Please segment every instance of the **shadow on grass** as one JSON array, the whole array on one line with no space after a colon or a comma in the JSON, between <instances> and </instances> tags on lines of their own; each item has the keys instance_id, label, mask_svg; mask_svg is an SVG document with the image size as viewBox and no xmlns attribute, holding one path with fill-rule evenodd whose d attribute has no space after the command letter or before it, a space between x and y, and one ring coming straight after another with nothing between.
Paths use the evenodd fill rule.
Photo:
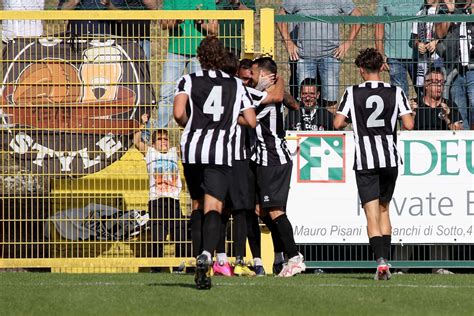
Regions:
<instances>
[{"instance_id":1,"label":"shadow on grass","mask_svg":"<svg viewBox=\"0 0 474 316\"><path fill-rule=\"evenodd\" d=\"M195 289L196 287L196 285L192 283L150 283L146 285L152 287L173 287L190 288Z\"/></svg>"},{"instance_id":2,"label":"shadow on grass","mask_svg":"<svg viewBox=\"0 0 474 316\"><path fill-rule=\"evenodd\" d=\"M366 274L347 274L343 275L333 274L326 274L325 276L329 277L327 278L338 279L355 280L359 280L363 281L368 280L372 280L373 278Z\"/></svg>"}]
</instances>

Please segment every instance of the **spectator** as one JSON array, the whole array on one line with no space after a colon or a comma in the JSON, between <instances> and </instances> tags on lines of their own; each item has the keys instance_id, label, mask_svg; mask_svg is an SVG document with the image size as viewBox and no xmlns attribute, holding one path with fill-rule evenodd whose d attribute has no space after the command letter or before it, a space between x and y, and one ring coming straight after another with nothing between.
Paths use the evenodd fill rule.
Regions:
<instances>
[{"instance_id":1,"label":"spectator","mask_svg":"<svg viewBox=\"0 0 474 316\"><path fill-rule=\"evenodd\" d=\"M219 20L219 36L223 41L225 49L226 48L232 52L238 57L242 56L241 55L242 45L242 30L243 24L241 20ZM216 0L216 10L255 10L255 0Z\"/></svg>"},{"instance_id":2,"label":"spectator","mask_svg":"<svg viewBox=\"0 0 474 316\"><path fill-rule=\"evenodd\" d=\"M38 20L2 20L2 40L4 44L16 38L23 37L32 37L41 36L43 33L43 26L42 21ZM45 0L3 0L3 8L5 11L16 10L44 10Z\"/></svg>"},{"instance_id":3,"label":"spectator","mask_svg":"<svg viewBox=\"0 0 474 316\"><path fill-rule=\"evenodd\" d=\"M468 130L471 122L472 126L474 121L469 119L469 107L474 107L474 48L472 35L474 31L474 22L446 22L444 23L436 23L435 27L438 38L442 39L446 37L443 44L445 45L444 56L447 69L448 87L450 87L450 91L453 102L457 104L458 108L463 120L463 128ZM444 0L444 4L440 9L440 14L466 14L471 15L473 11L473 4L471 0ZM461 42L460 37L467 39Z\"/></svg>"},{"instance_id":4,"label":"spectator","mask_svg":"<svg viewBox=\"0 0 474 316\"><path fill-rule=\"evenodd\" d=\"M117 29L117 35L138 40L149 62L151 56L151 44L150 40L151 32L150 28L151 24L151 20L129 20L125 21L121 21ZM158 10L158 0L119 0L116 5L117 0L114 2L114 8L118 9L131 10Z\"/></svg>"},{"instance_id":5,"label":"spectator","mask_svg":"<svg viewBox=\"0 0 474 316\"><path fill-rule=\"evenodd\" d=\"M411 105L412 109L416 110L415 123L415 129L420 130L462 130L462 120L456 105L449 100L444 100L442 96L444 81L444 73L439 69L431 69L427 74L424 81L424 96L419 100L418 105L415 102L411 101Z\"/></svg>"},{"instance_id":6,"label":"spectator","mask_svg":"<svg viewBox=\"0 0 474 316\"><path fill-rule=\"evenodd\" d=\"M415 79L415 67L416 63L413 59L413 50L410 46L412 22L396 22L375 25L375 45L379 52L383 54L386 62L381 70L389 71L391 84L401 87L406 95L409 95L409 86L407 76L407 72L413 82ZM420 5L420 0L403 0L396 2L389 0L379 0L377 6L376 14L380 16L413 16L419 11Z\"/></svg>"},{"instance_id":7,"label":"spectator","mask_svg":"<svg viewBox=\"0 0 474 316\"><path fill-rule=\"evenodd\" d=\"M413 22L412 35L414 42L414 46L417 53L418 61L417 65L415 85L420 93L424 84L424 79L427 72L430 67L443 68L443 61L435 51L438 41L433 22ZM417 14L417 16L421 16L434 15L438 14L439 6L439 0L425 0L423 7ZM418 95L419 99L423 95Z\"/></svg>"},{"instance_id":8,"label":"spectator","mask_svg":"<svg viewBox=\"0 0 474 316\"><path fill-rule=\"evenodd\" d=\"M316 80L312 78L307 78L302 81L300 89L300 111L291 111L289 114L289 126L290 130L315 131L333 130L333 114L326 109L328 108L321 107L317 104L320 92L317 90Z\"/></svg>"},{"instance_id":9,"label":"spectator","mask_svg":"<svg viewBox=\"0 0 474 316\"><path fill-rule=\"evenodd\" d=\"M344 58L360 29L360 25L352 25L349 37L346 41L340 43L339 38L339 28L338 24L328 24L317 22L306 22L297 24L298 30L297 44L294 43L289 33L287 23L280 23L278 27L284 41L291 61L298 60L297 70L299 83L306 77L316 78L319 73L322 85L322 105L333 108L337 101L338 96L340 64L340 60ZM354 4L352 0L335 0L330 3L325 1L315 0L308 1L292 0L284 0L281 8L279 14L294 14L303 13L306 15L321 15L325 16L338 15L345 15L360 16L361 12Z\"/></svg>"},{"instance_id":10,"label":"spectator","mask_svg":"<svg viewBox=\"0 0 474 316\"><path fill-rule=\"evenodd\" d=\"M115 27L115 22L103 20L71 20L68 24L68 32L73 36L86 36L101 35L112 34L112 31ZM59 0L58 9L63 10L104 10L113 9L113 4L111 0Z\"/></svg>"},{"instance_id":11,"label":"spectator","mask_svg":"<svg viewBox=\"0 0 474 316\"><path fill-rule=\"evenodd\" d=\"M176 147L169 148L168 130L155 130L152 135L152 145L148 146L141 139L141 131L136 132L134 138L134 143L137 148L144 156L149 177L149 212L151 216L151 223L152 257L163 257L163 248L160 249L158 242L166 240L168 234L176 243L175 257L184 257L190 254L185 254L185 248L186 235L185 222L182 217L179 200L182 187L182 183L179 172L179 159L178 152ZM144 128L148 120L148 114L141 115L141 128Z\"/></svg>"},{"instance_id":12,"label":"spectator","mask_svg":"<svg viewBox=\"0 0 474 316\"><path fill-rule=\"evenodd\" d=\"M218 30L218 25L217 21L187 20L163 20L161 26L169 31L168 52L163 68L162 82L158 107L158 118L157 127L162 128L167 126L172 115L173 91L176 82L186 69L188 73L192 73L202 70L196 56L196 51L199 44L204 36L209 35L216 34ZM215 9L215 0L185 0L181 1L169 0L164 0L163 7L164 10L208 10Z\"/></svg>"}]
</instances>

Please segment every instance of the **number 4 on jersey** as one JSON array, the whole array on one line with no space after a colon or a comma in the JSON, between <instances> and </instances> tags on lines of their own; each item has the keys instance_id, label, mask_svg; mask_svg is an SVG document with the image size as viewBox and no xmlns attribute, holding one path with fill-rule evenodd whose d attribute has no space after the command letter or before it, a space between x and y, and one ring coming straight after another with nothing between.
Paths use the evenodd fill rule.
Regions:
<instances>
[{"instance_id":1,"label":"number 4 on jersey","mask_svg":"<svg viewBox=\"0 0 474 316\"><path fill-rule=\"evenodd\" d=\"M222 105L222 86L214 86L205 102L203 107L203 111L205 114L209 114L213 115L213 121L215 122L220 120L221 116L224 112L224 108Z\"/></svg>"}]
</instances>

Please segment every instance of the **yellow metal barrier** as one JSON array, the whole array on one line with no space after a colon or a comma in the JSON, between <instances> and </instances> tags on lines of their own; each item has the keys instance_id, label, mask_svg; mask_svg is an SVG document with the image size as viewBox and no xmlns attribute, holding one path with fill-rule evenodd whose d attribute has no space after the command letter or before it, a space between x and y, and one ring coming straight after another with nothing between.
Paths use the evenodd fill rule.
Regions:
<instances>
[{"instance_id":1,"label":"yellow metal barrier","mask_svg":"<svg viewBox=\"0 0 474 316\"><path fill-rule=\"evenodd\" d=\"M153 241L150 229L130 227L136 220L135 216L144 216L148 208L150 186L147 165L142 154L133 145L133 138L137 130L143 113L150 113L152 123L143 130L139 138L146 143L158 127L168 131L170 146L179 148L180 130L171 122L162 127L157 125L160 108L169 110L172 103L163 101L162 88L176 84L162 79L168 59L168 39L178 38L180 34L168 33L159 26L163 20L215 20L219 21L242 20L242 30L233 34L217 34L222 38L234 38L238 41L242 40L242 53L248 56L254 55L254 12L250 10L228 11L79 11L0 11L0 20L40 20L44 22L45 36L38 38L18 38L3 46L2 72L3 76L1 108L1 137L0 168L4 171L0 181L0 193L2 200L0 211L0 268L51 268L53 272L137 272L139 268L154 267L173 267L192 264L189 236L176 242L177 232L163 230L163 240ZM80 37L66 34L66 20L86 21L92 18L98 21L115 21L118 25L124 21L151 20L151 57L139 48L140 37L84 34ZM160 225L176 225L186 232L190 205L189 197L184 189L179 196L181 213L151 218L149 222L160 221ZM273 30L272 10L263 10L262 21L269 28L262 32L262 51L273 54L273 36L263 36ZM189 63L193 56L186 56L180 63ZM158 253L151 252L155 243L159 245ZM230 241L227 246L230 251L233 245ZM169 176L180 176L175 172Z\"/></svg>"}]
</instances>

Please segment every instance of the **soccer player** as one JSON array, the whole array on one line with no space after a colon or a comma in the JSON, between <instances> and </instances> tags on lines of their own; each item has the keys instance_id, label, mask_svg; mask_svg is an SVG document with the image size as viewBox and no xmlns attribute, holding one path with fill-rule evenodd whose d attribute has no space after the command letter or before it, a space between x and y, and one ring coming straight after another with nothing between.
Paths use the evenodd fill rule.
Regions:
<instances>
[{"instance_id":1,"label":"soccer player","mask_svg":"<svg viewBox=\"0 0 474 316\"><path fill-rule=\"evenodd\" d=\"M258 106L256 110L258 123L256 129L256 147L251 159L256 166L257 188L257 197L261 217L272 232L272 238L276 247L276 242L280 241L283 249L289 259L278 275L282 277L291 277L306 270L302 255L298 251L294 239L292 226L287 217L285 211L289 190L292 167L292 160L286 144L283 122L283 102L275 102L271 104ZM262 75L277 74L277 65L269 56L255 60L252 66L252 81L256 87ZM266 90L270 93L274 89L280 89L283 95L283 88L274 85Z\"/></svg>"},{"instance_id":2,"label":"soccer player","mask_svg":"<svg viewBox=\"0 0 474 316\"><path fill-rule=\"evenodd\" d=\"M239 276L264 276L265 272L261 258L260 235L260 229L257 216L255 212L255 176L253 171L250 167L250 158L253 145L252 141L255 137L249 137L254 130L244 126L237 125L233 141L234 151L234 159L232 163L232 174L233 184L230 188L226 208L231 209L234 222L234 240L236 261L233 273ZM217 260L212 267L215 275L232 276L232 271L225 252L225 238L227 231L227 224L228 216L222 215L223 223L217 250ZM254 107L265 104L283 101L284 80L280 79L277 83L278 87L269 93L260 91L247 87L252 98ZM231 75L240 74L242 69L242 64L232 52L227 52L221 70ZM246 236L248 239L254 262L254 271L250 270L244 262ZM275 76L273 74L265 77L264 81L268 83L261 88L273 85ZM250 81L252 73L248 73L249 78L243 81L244 85Z\"/></svg>"},{"instance_id":3,"label":"soccer player","mask_svg":"<svg viewBox=\"0 0 474 316\"><path fill-rule=\"evenodd\" d=\"M195 281L197 289L207 289L211 288L210 269L212 261L212 256L217 246L223 203L229 187L233 155L232 140L238 119L241 124L247 124L252 128L256 126L256 119L251 100L241 81L219 70L223 60L225 52L221 43L216 37L209 36L201 42L197 51L199 61L203 70L180 78L175 95L173 113L178 124L184 128L181 140L182 157L185 177L191 197L193 210L197 211L203 208L204 216L202 227L202 252L196 259L196 270Z\"/></svg>"},{"instance_id":4,"label":"soccer player","mask_svg":"<svg viewBox=\"0 0 474 316\"><path fill-rule=\"evenodd\" d=\"M355 61L361 76L366 82L347 88L343 96L334 121L334 126L337 130L347 125L346 119L350 118L352 122L355 145L355 158L354 167L359 196L366 215L369 241L377 261L376 280L388 280L391 276L388 263L388 259L391 243L391 226L389 214L389 204L393 194L398 174L398 162L400 158L397 148L397 117L401 118L404 128L410 130L414 128L414 123L411 110L406 96L401 88L382 82L380 78L380 72L384 62L383 56L374 48L369 48L361 50Z\"/></svg>"}]
</instances>

